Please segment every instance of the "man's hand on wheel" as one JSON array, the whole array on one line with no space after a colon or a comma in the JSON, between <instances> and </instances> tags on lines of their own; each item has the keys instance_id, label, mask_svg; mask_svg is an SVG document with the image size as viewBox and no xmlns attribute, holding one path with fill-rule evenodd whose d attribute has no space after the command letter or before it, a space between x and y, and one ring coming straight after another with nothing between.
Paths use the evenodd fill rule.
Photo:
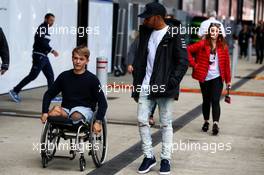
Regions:
<instances>
[{"instance_id":1,"label":"man's hand on wheel","mask_svg":"<svg viewBox=\"0 0 264 175\"><path fill-rule=\"evenodd\" d=\"M40 119L42 120L40 121L44 124L46 121L48 117L48 113L43 113Z\"/></svg>"},{"instance_id":2,"label":"man's hand on wheel","mask_svg":"<svg viewBox=\"0 0 264 175\"><path fill-rule=\"evenodd\" d=\"M102 129L102 126L101 122L97 121L96 120L93 126L93 131L96 135L100 133Z\"/></svg>"}]
</instances>

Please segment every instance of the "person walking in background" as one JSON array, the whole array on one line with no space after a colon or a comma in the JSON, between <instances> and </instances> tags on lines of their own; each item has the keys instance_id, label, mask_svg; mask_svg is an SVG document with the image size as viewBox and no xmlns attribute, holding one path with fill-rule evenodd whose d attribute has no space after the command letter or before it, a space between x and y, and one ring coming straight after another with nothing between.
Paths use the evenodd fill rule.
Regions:
<instances>
[{"instance_id":1,"label":"person walking in background","mask_svg":"<svg viewBox=\"0 0 264 175\"><path fill-rule=\"evenodd\" d=\"M133 71L133 63L137 54L139 39L138 35L139 35L138 31L135 31L133 32L131 37L133 41L132 42L129 48L127 58L127 70L130 75Z\"/></svg>"},{"instance_id":2,"label":"person walking in background","mask_svg":"<svg viewBox=\"0 0 264 175\"><path fill-rule=\"evenodd\" d=\"M167 15L166 15L165 19L165 23L170 26L176 27L180 27L181 23L179 20L177 20L173 14L169 14Z\"/></svg>"},{"instance_id":3,"label":"person walking in background","mask_svg":"<svg viewBox=\"0 0 264 175\"><path fill-rule=\"evenodd\" d=\"M249 41L250 36L250 32L249 32L247 24L246 26L245 24L239 34L238 39L238 43L240 47L240 59L246 58L248 53L247 54Z\"/></svg>"},{"instance_id":4,"label":"person walking in background","mask_svg":"<svg viewBox=\"0 0 264 175\"><path fill-rule=\"evenodd\" d=\"M213 135L217 135L219 131L220 107L220 98L222 93L223 87L223 81L225 81L228 88L232 87L231 86L230 60L228 50L228 46L222 34L219 33L220 27L219 23L211 23L208 33L205 38L198 42L194 44L187 47L190 65L193 69L192 77L199 81L203 99L202 110L204 119L204 123L201 129L205 132L208 132L209 126L210 109L212 105L213 124L212 131ZM192 56L195 55L195 58Z\"/></svg>"},{"instance_id":5,"label":"person walking in background","mask_svg":"<svg viewBox=\"0 0 264 175\"><path fill-rule=\"evenodd\" d=\"M1 27L0 29L0 55L2 62L0 72L1 76L2 75L8 70L9 66L9 49L7 41L2 29Z\"/></svg>"},{"instance_id":6,"label":"person walking in background","mask_svg":"<svg viewBox=\"0 0 264 175\"><path fill-rule=\"evenodd\" d=\"M139 132L142 142L142 147L144 158L137 172L141 174L151 171L149 170L156 165L156 161L152 145L151 132L149 122L148 120L154 105L157 103L159 110L159 114L162 132L162 144L160 170L160 174L169 174L170 172L173 137L172 118L172 107L174 99L179 95L179 85L188 68L188 63L186 47L184 38L178 34L172 34L172 27L167 25L164 20L166 14L166 10L164 6L156 2L146 4L144 13L138 16L145 19L139 31L139 43L137 56L134 61L133 80L133 89L132 96L136 102L138 102L137 112Z\"/></svg>"},{"instance_id":7,"label":"person walking in background","mask_svg":"<svg viewBox=\"0 0 264 175\"><path fill-rule=\"evenodd\" d=\"M256 52L257 59L256 60L256 64L262 64L263 62L263 58L264 54L263 56L264 48L264 23L260 21L255 31L254 40Z\"/></svg>"},{"instance_id":8,"label":"person walking in background","mask_svg":"<svg viewBox=\"0 0 264 175\"><path fill-rule=\"evenodd\" d=\"M55 20L55 16L53 14L49 13L45 15L44 21L38 28L36 32L34 37L33 54L32 53L33 61L33 65L32 65L30 73L17 85L11 90L9 92L10 97L16 102L21 102L21 96L20 98L19 93L22 89L22 88L32 81L36 79L41 71L43 72L47 80L48 84L48 88L53 84L54 80L54 75L53 70L48 57L47 54L51 53L56 57L58 57L58 52L51 48L49 44L50 40L50 35L48 32L48 28L52 26L53 25Z\"/></svg>"}]
</instances>

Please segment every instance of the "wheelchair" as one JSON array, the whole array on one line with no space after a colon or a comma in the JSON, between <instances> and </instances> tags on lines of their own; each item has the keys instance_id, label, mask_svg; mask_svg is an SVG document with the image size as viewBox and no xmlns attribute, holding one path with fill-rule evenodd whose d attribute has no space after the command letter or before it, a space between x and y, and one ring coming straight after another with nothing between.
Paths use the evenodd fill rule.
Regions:
<instances>
[{"instance_id":1,"label":"wheelchair","mask_svg":"<svg viewBox=\"0 0 264 175\"><path fill-rule=\"evenodd\" d=\"M75 159L77 153L81 154L80 155L79 160L79 165L80 171L84 171L86 166L85 153L84 144L88 142L89 146L88 154L86 155L92 156L92 159L96 167L100 167L105 161L106 156L107 152L107 123L105 118L102 122L102 129L99 134L95 134L92 127L95 121L96 112L94 113L93 118L91 123L81 121L77 124L73 124L71 119L67 119L60 117L48 117L48 118L43 128L40 143L41 141L41 147L40 155L41 153L42 164L43 168L46 168L49 162L55 158L68 158L71 160ZM62 156L55 156L56 151L60 148L60 139L69 140L70 142L69 154L72 155L68 157ZM65 145L64 143L63 149Z\"/></svg>"}]
</instances>

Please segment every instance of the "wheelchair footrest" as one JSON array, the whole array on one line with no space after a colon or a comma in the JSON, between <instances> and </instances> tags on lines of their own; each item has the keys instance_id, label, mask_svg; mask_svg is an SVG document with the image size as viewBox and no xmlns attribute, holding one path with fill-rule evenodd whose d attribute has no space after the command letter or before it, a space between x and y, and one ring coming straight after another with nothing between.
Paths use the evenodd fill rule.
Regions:
<instances>
[{"instance_id":1,"label":"wheelchair footrest","mask_svg":"<svg viewBox=\"0 0 264 175\"><path fill-rule=\"evenodd\" d=\"M69 156L54 156L54 158L63 159L68 159L73 160L72 157L72 155L71 157Z\"/></svg>"}]
</instances>

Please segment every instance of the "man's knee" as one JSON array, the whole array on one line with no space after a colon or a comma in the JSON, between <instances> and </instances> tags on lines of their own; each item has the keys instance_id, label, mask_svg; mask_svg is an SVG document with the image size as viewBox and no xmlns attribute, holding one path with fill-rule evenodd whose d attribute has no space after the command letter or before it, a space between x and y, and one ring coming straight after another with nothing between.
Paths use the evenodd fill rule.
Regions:
<instances>
[{"instance_id":1,"label":"man's knee","mask_svg":"<svg viewBox=\"0 0 264 175\"><path fill-rule=\"evenodd\" d=\"M53 72L50 72L45 75L47 79L48 82L54 82L54 76Z\"/></svg>"},{"instance_id":2,"label":"man's knee","mask_svg":"<svg viewBox=\"0 0 264 175\"><path fill-rule=\"evenodd\" d=\"M47 76L46 77L48 82L54 82L54 75L52 74Z\"/></svg>"},{"instance_id":3,"label":"man's knee","mask_svg":"<svg viewBox=\"0 0 264 175\"><path fill-rule=\"evenodd\" d=\"M166 123L161 123L160 128L164 130L173 130L172 123L168 122Z\"/></svg>"},{"instance_id":4,"label":"man's knee","mask_svg":"<svg viewBox=\"0 0 264 175\"><path fill-rule=\"evenodd\" d=\"M163 129L172 129L172 124L168 123L163 123L165 124L162 124L159 126Z\"/></svg>"},{"instance_id":5,"label":"man's knee","mask_svg":"<svg viewBox=\"0 0 264 175\"><path fill-rule=\"evenodd\" d=\"M48 79L47 81L48 85L48 88L50 88L54 82L54 79L50 78L52 79Z\"/></svg>"},{"instance_id":6,"label":"man's knee","mask_svg":"<svg viewBox=\"0 0 264 175\"><path fill-rule=\"evenodd\" d=\"M70 117L72 117L70 118L74 121L77 121L83 119L83 115L81 113L77 112L73 112Z\"/></svg>"},{"instance_id":7,"label":"man's knee","mask_svg":"<svg viewBox=\"0 0 264 175\"><path fill-rule=\"evenodd\" d=\"M40 72L39 68L35 67L33 67L28 76L31 81L32 79L32 81L36 79L38 76Z\"/></svg>"},{"instance_id":8,"label":"man's knee","mask_svg":"<svg viewBox=\"0 0 264 175\"><path fill-rule=\"evenodd\" d=\"M149 121L144 119L140 117L138 117L138 123L139 127L149 126Z\"/></svg>"},{"instance_id":9,"label":"man's knee","mask_svg":"<svg viewBox=\"0 0 264 175\"><path fill-rule=\"evenodd\" d=\"M32 81L36 79L38 75L34 74L30 74L28 77L30 81Z\"/></svg>"},{"instance_id":10,"label":"man's knee","mask_svg":"<svg viewBox=\"0 0 264 175\"><path fill-rule=\"evenodd\" d=\"M172 121L171 117L168 117L172 114L168 114L170 115L167 115L167 117L162 117L160 120L160 127L166 129L164 128L168 129L172 128Z\"/></svg>"}]
</instances>

